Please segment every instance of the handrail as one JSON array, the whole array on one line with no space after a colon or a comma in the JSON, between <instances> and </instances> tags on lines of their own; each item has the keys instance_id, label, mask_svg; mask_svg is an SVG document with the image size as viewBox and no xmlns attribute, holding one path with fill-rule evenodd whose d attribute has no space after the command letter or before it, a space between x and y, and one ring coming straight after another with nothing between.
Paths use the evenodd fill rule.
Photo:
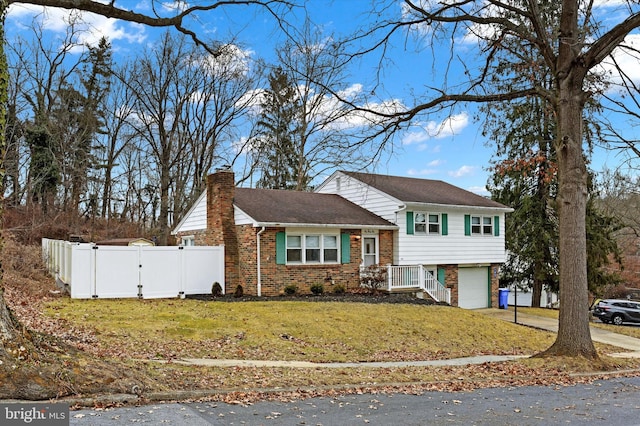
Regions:
<instances>
[{"instance_id":1,"label":"handrail","mask_svg":"<svg viewBox=\"0 0 640 426\"><path fill-rule=\"evenodd\" d=\"M426 292L437 302L442 302L451 303L451 291L441 283L422 265L388 265L387 269L388 283L388 291L406 288L418 288Z\"/></svg>"}]
</instances>

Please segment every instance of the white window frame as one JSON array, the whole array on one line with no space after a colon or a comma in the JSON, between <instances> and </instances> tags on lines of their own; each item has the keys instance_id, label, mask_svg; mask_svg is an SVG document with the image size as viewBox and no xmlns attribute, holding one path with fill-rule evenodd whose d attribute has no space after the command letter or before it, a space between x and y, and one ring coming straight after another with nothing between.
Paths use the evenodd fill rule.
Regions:
<instances>
[{"instance_id":1,"label":"white window frame","mask_svg":"<svg viewBox=\"0 0 640 426\"><path fill-rule=\"evenodd\" d=\"M433 235L440 235L441 233L442 225L441 214L433 213L428 213L427 216L427 228L428 234ZM432 226L436 227L436 231L432 231ZM435 221L434 223L431 219L435 217Z\"/></svg>"},{"instance_id":2,"label":"white window frame","mask_svg":"<svg viewBox=\"0 0 640 426\"><path fill-rule=\"evenodd\" d=\"M472 215L470 221L471 235L484 236L494 236L494 222L493 217L489 216L476 216Z\"/></svg>"},{"instance_id":3,"label":"white window frame","mask_svg":"<svg viewBox=\"0 0 640 426\"><path fill-rule=\"evenodd\" d=\"M418 211L414 213L414 235L441 235L442 229L442 213L432 213L424 211ZM432 231L432 226L437 227L437 231ZM437 220L434 222L430 221L434 216ZM424 220L419 221L419 214Z\"/></svg>"},{"instance_id":4,"label":"white window frame","mask_svg":"<svg viewBox=\"0 0 640 426\"><path fill-rule=\"evenodd\" d=\"M428 216L426 212L414 212L414 234L418 235L419 234L423 235L427 234L427 218Z\"/></svg>"},{"instance_id":5,"label":"white window frame","mask_svg":"<svg viewBox=\"0 0 640 426\"><path fill-rule=\"evenodd\" d=\"M287 232L285 240L285 244L286 264L295 265L305 264L308 265L339 264L341 257L340 249L341 241L339 233L295 233ZM311 254L310 250L319 250L318 260L308 260ZM294 250L299 251L300 260L290 260L290 251L292 254ZM336 251L335 260L326 260L328 251ZM327 245L326 238L332 238L335 242L335 247L331 247ZM300 245L290 245L290 239L299 239ZM318 246L308 244L317 239Z\"/></svg>"},{"instance_id":6,"label":"white window frame","mask_svg":"<svg viewBox=\"0 0 640 426\"><path fill-rule=\"evenodd\" d=\"M186 236L182 236L181 239L181 246L194 246L196 245L195 240L195 236L193 235L188 235Z\"/></svg>"}]
</instances>

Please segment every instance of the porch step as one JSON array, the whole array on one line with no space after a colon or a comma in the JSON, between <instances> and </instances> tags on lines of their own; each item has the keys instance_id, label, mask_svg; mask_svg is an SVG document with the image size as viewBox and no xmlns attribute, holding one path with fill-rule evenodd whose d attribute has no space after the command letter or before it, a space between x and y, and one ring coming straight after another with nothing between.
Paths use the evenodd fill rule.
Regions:
<instances>
[{"instance_id":1,"label":"porch step","mask_svg":"<svg viewBox=\"0 0 640 426\"><path fill-rule=\"evenodd\" d=\"M403 288L396 288L389 291L387 292L390 294L398 294L415 293L422 292L422 290L418 287L407 287Z\"/></svg>"},{"instance_id":2,"label":"porch step","mask_svg":"<svg viewBox=\"0 0 640 426\"><path fill-rule=\"evenodd\" d=\"M395 289L391 291L387 292L390 294L411 294L417 298L420 299L430 299L435 301L431 295L427 292L417 287L413 287L415 288L409 288Z\"/></svg>"}]
</instances>

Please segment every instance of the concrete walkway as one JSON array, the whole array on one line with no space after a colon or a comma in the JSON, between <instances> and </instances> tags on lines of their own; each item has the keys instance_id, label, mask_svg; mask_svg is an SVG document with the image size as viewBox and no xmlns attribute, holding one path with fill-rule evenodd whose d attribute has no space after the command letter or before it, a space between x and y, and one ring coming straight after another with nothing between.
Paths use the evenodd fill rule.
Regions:
<instances>
[{"instance_id":1,"label":"concrete walkway","mask_svg":"<svg viewBox=\"0 0 640 426\"><path fill-rule=\"evenodd\" d=\"M420 361L376 362L356 362L334 363L319 363L303 361L275 361L253 360L210 359L183 358L169 362L176 364L216 367L271 367L310 368L394 368L411 367L434 366L455 366L477 364L482 364L488 362L502 362L528 357L523 355L486 355L482 356L477 356L451 359ZM157 362L165 363L169 361L158 360Z\"/></svg>"},{"instance_id":2,"label":"concrete walkway","mask_svg":"<svg viewBox=\"0 0 640 426\"><path fill-rule=\"evenodd\" d=\"M549 318L535 315L525 314L519 311L515 311L513 305L506 309L480 309L475 311L495 318L513 323L517 316L517 324L554 332L558 331L558 320L554 318ZM593 341L610 345L625 349L632 352L611 353L607 355L615 357L640 358L640 339L598 328L592 325L590 328ZM622 327L637 327L634 325L623 325Z\"/></svg>"}]
</instances>

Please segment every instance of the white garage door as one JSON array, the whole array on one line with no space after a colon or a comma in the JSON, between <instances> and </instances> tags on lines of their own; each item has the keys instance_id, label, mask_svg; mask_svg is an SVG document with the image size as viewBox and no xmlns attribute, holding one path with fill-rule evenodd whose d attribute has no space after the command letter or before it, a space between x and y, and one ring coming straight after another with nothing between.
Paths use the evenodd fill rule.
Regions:
<instances>
[{"instance_id":1,"label":"white garage door","mask_svg":"<svg viewBox=\"0 0 640 426\"><path fill-rule=\"evenodd\" d=\"M458 275L458 306L462 308L469 309L485 308L489 307L488 267L478 267L476 268L460 268Z\"/></svg>"}]
</instances>

